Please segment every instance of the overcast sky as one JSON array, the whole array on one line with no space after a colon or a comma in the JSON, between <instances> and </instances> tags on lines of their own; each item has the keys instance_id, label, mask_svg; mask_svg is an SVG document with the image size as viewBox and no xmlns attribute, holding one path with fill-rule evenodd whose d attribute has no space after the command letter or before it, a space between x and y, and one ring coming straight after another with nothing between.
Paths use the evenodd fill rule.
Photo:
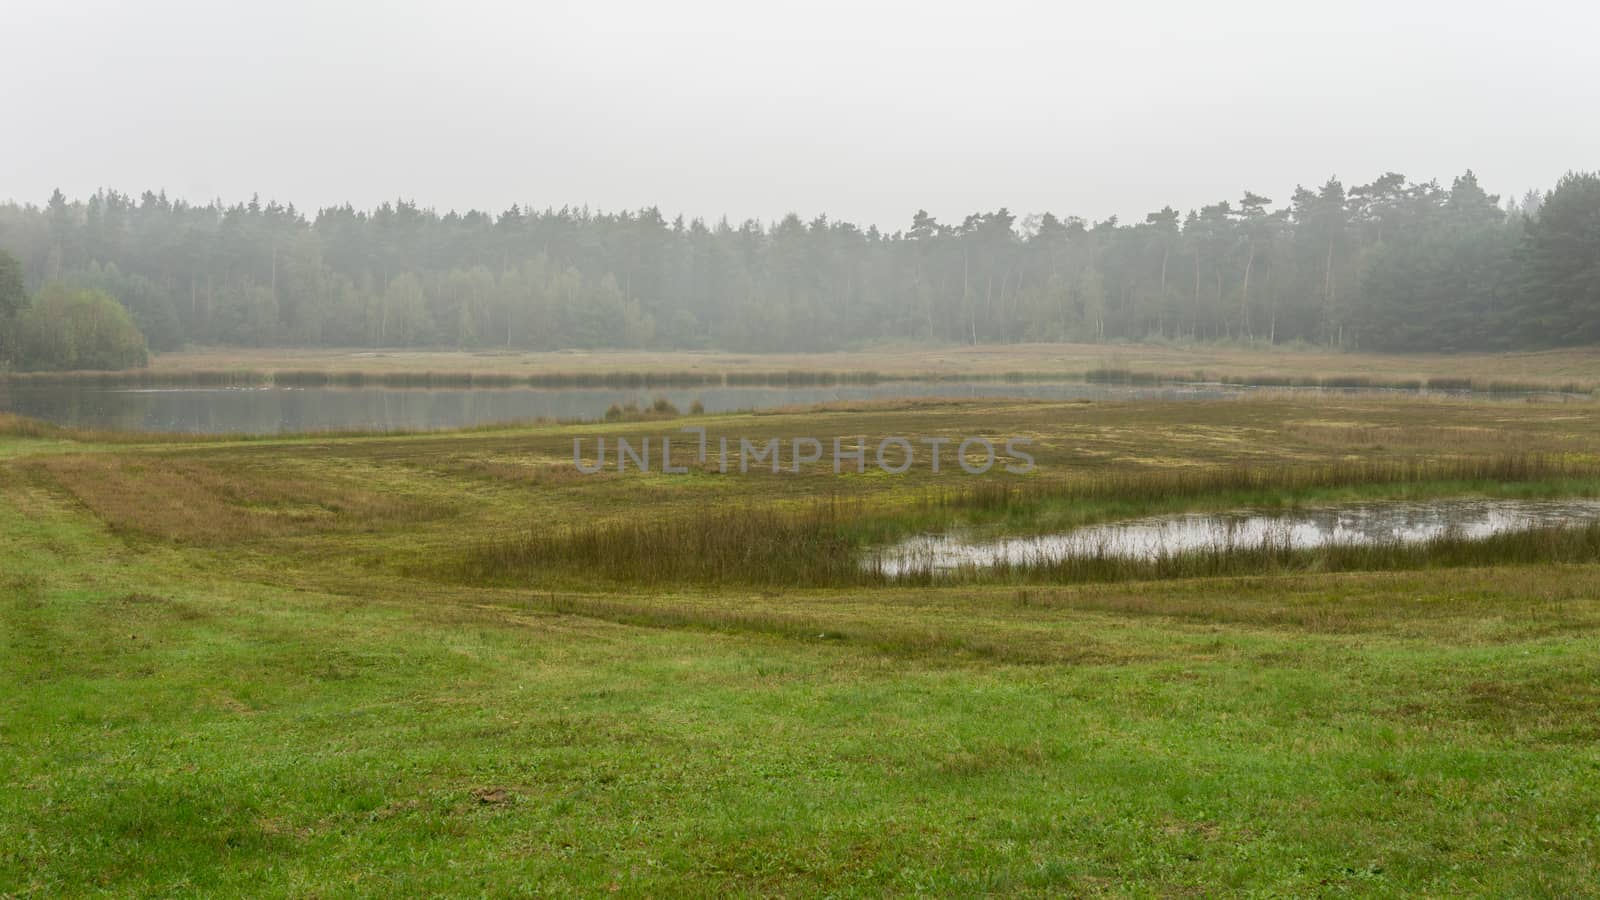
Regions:
<instances>
[{"instance_id":1,"label":"overcast sky","mask_svg":"<svg viewBox=\"0 0 1600 900\"><path fill-rule=\"evenodd\" d=\"M1136 218L1167 203L1186 209L1253 190L1282 204L1293 186L1337 175L1350 185L1391 170L1444 181L1470 166L1494 193L1547 187L1567 169L1600 167L1600 5L1591 3L1349 2L838 2L583 2L216 0L0 0L0 198L42 203L55 186L76 197L105 185L135 194L148 187L191 199L271 197L311 209L348 201L363 207L400 195L439 209L576 204L608 209L660 206L667 215L771 219L791 211L901 228L919 206L947 221L983 209Z\"/></svg>"}]
</instances>

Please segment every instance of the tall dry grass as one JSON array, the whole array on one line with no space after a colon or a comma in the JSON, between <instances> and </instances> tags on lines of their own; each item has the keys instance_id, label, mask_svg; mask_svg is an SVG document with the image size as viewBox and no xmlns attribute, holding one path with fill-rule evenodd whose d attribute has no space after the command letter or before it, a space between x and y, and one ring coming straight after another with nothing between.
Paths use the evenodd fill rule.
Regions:
<instances>
[{"instance_id":1,"label":"tall dry grass","mask_svg":"<svg viewBox=\"0 0 1600 900\"><path fill-rule=\"evenodd\" d=\"M1023 510L1047 502L1076 501L1148 501L1201 496L1290 491L1383 484L1413 484L1431 482L1520 482L1600 478L1600 462L1592 457L1544 454L1513 454L1492 456L1333 461L1325 463L1284 466L1239 465L1219 467L1097 472L1062 481L1019 484L987 480L959 490L940 492L929 497L927 503L945 509L994 510Z\"/></svg>"},{"instance_id":2,"label":"tall dry grass","mask_svg":"<svg viewBox=\"0 0 1600 900\"><path fill-rule=\"evenodd\" d=\"M746 506L702 509L686 517L570 526L553 530L534 529L514 538L490 542L470 551L452 574L473 581L497 582L521 580L557 572L597 575L613 581L649 585L666 583L816 586L860 582L859 542L845 525L862 514L862 506L851 501L820 501L798 511Z\"/></svg>"},{"instance_id":3,"label":"tall dry grass","mask_svg":"<svg viewBox=\"0 0 1600 900\"><path fill-rule=\"evenodd\" d=\"M1185 382L1212 383L1248 387L1278 387L1365 390L1388 390L1491 393L1556 393L1589 394L1600 389L1600 381L1588 380L1482 378L1454 376L1409 377L1342 373L1276 373L1268 372L1220 374L1197 370L1190 372L1138 370L1122 368L1098 368L1082 373L1083 380L1098 383L1147 385Z\"/></svg>"},{"instance_id":4,"label":"tall dry grass","mask_svg":"<svg viewBox=\"0 0 1600 900\"><path fill-rule=\"evenodd\" d=\"M482 543L442 574L472 582L530 582L555 575L648 585L670 583L775 585L805 587L930 583L946 579L1091 581L1224 575L1278 571L1412 568L1428 564L1471 565L1503 561L1592 562L1600 529L1554 529L1475 541L1451 538L1427 544L1299 550L1273 545L1233 545L1142 561L1102 554L1057 561L1036 560L960 572L938 571L931 563L892 575L885 559L871 548L911 533L942 528L969 511L1023 513L1046 502L1157 502L1183 497L1227 497L1238 494L1380 484L1549 482L1600 477L1600 463L1572 458L1528 455L1412 461L1342 462L1316 466L1248 467L1097 474L1062 484L1035 486L988 482L897 507L871 506L861 499L821 501L797 510L749 506L701 509L687 516L531 529L516 537Z\"/></svg>"}]
</instances>

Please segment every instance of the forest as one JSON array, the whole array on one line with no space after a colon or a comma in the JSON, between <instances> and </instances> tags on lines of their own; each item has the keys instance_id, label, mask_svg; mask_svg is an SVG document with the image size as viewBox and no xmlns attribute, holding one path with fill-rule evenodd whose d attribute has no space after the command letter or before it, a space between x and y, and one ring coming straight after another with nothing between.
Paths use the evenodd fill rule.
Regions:
<instances>
[{"instance_id":1,"label":"forest","mask_svg":"<svg viewBox=\"0 0 1600 900\"><path fill-rule=\"evenodd\" d=\"M42 336L40 301L91 308L115 297L154 351L194 345L464 348L715 348L750 351L845 349L887 341L978 343L1159 340L1291 344L1380 351L1491 350L1600 342L1600 173L1570 173L1550 190L1503 201L1468 172L1443 185L1391 173L1348 189L1338 178L1295 190L1286 204L1252 193L1183 213L1169 206L1132 223L995 210L944 223L921 211L894 233L829 219L787 216L774 223L669 219L657 208L618 212L512 206L503 212L438 212L401 199L369 211L344 205L307 213L275 201L194 204L149 190L136 197L109 189L75 201L56 191L45 204L0 204L0 249L13 258L9 301L0 296L0 348L19 369L81 366ZM119 337L115 360L137 365L144 351Z\"/></svg>"}]
</instances>

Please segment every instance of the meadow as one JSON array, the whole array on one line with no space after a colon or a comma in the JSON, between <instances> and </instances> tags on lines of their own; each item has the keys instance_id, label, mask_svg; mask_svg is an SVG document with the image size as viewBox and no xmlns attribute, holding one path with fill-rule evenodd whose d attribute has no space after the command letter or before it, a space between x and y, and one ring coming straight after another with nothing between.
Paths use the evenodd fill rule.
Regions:
<instances>
[{"instance_id":1,"label":"meadow","mask_svg":"<svg viewBox=\"0 0 1600 900\"><path fill-rule=\"evenodd\" d=\"M79 432L0 416L0 894L363 896L382 894L1081 895L1596 895L1600 871L1600 537L1592 527L1367 555L1229 553L1212 564L968 573L959 578L885 579L859 567L864 549L901 535L947 529L1024 534L1155 513L1404 498L1600 496L1600 407L1592 400L1267 393L1216 402L905 401L710 415L658 411L595 424L541 423L438 433L289 435L249 439ZM696 457L680 426L736 437L1025 436L1035 469L934 475L922 458L903 475L809 467L726 472ZM575 469L572 442L670 437L683 473ZM1572 379L1564 361L1526 370L1504 361L1481 377Z\"/></svg>"}]
</instances>

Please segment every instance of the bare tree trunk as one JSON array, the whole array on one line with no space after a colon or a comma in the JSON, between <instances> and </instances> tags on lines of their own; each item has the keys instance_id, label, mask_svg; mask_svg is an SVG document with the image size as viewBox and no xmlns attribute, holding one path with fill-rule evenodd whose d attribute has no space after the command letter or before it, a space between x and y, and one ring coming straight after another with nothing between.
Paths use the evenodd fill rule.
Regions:
<instances>
[{"instance_id":1,"label":"bare tree trunk","mask_svg":"<svg viewBox=\"0 0 1600 900\"><path fill-rule=\"evenodd\" d=\"M1332 268L1333 242L1330 238L1326 255L1324 293L1324 315L1331 318L1333 314L1333 285ZM1342 347L1342 322L1338 330L1338 345Z\"/></svg>"},{"instance_id":2,"label":"bare tree trunk","mask_svg":"<svg viewBox=\"0 0 1600 900\"><path fill-rule=\"evenodd\" d=\"M1158 329L1158 335L1164 338L1164 319L1168 266L1170 254L1170 245L1164 245L1160 277L1160 286L1157 303Z\"/></svg>"},{"instance_id":3,"label":"bare tree trunk","mask_svg":"<svg viewBox=\"0 0 1600 900\"><path fill-rule=\"evenodd\" d=\"M1269 345L1275 345L1275 329L1278 304L1273 293L1272 285L1273 279L1273 267L1269 266L1266 276L1265 290L1269 304Z\"/></svg>"},{"instance_id":4,"label":"bare tree trunk","mask_svg":"<svg viewBox=\"0 0 1600 900\"><path fill-rule=\"evenodd\" d=\"M1248 339L1253 341L1253 335L1250 325L1249 302L1249 289L1254 257L1257 252L1253 240L1249 246L1247 257L1247 263L1244 271L1241 302L1241 320L1242 334Z\"/></svg>"},{"instance_id":5,"label":"bare tree trunk","mask_svg":"<svg viewBox=\"0 0 1600 900\"><path fill-rule=\"evenodd\" d=\"M977 342L975 324L975 310L971 301L969 273L969 252L964 248L963 255L963 303L969 315L969 330L971 344L975 346Z\"/></svg>"},{"instance_id":6,"label":"bare tree trunk","mask_svg":"<svg viewBox=\"0 0 1600 900\"><path fill-rule=\"evenodd\" d=\"M1325 303L1331 304L1333 293L1333 289L1332 268L1333 242L1330 240L1326 254L1325 271L1324 297Z\"/></svg>"},{"instance_id":7,"label":"bare tree trunk","mask_svg":"<svg viewBox=\"0 0 1600 900\"><path fill-rule=\"evenodd\" d=\"M1216 298L1218 301L1218 309L1221 327L1226 328L1226 319L1224 310L1221 280L1221 265L1219 264L1215 270L1215 280Z\"/></svg>"},{"instance_id":8,"label":"bare tree trunk","mask_svg":"<svg viewBox=\"0 0 1600 900\"><path fill-rule=\"evenodd\" d=\"M1191 313L1191 339L1198 339L1198 329L1201 279L1200 260L1198 252L1196 252L1194 270L1195 279L1194 286L1194 292Z\"/></svg>"},{"instance_id":9,"label":"bare tree trunk","mask_svg":"<svg viewBox=\"0 0 1600 900\"><path fill-rule=\"evenodd\" d=\"M993 313L993 283L992 272L987 276L986 283L986 328L992 330L994 318ZM976 340L974 336L974 344L976 344Z\"/></svg>"},{"instance_id":10,"label":"bare tree trunk","mask_svg":"<svg viewBox=\"0 0 1600 900\"><path fill-rule=\"evenodd\" d=\"M1003 275L999 300L1004 322L1001 330L1002 340L1008 343L1012 341L1012 326L1015 320L1014 310L1008 311L1006 300L1007 296L1006 292L1012 272L1009 270ZM1019 289L1021 277L1019 273Z\"/></svg>"}]
</instances>

